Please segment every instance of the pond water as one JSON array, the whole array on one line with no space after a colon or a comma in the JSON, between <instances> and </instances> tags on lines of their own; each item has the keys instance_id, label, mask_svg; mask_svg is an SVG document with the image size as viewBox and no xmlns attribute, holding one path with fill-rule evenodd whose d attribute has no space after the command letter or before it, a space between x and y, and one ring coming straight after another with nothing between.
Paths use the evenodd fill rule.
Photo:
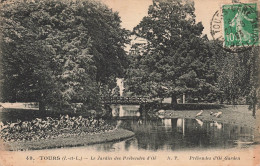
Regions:
<instances>
[{"instance_id":1,"label":"pond water","mask_svg":"<svg viewBox=\"0 0 260 166\"><path fill-rule=\"evenodd\" d=\"M112 142L81 147L76 148L80 148L98 151L126 151L135 150L158 151L173 151L189 149L206 149L213 148L223 149L235 147L242 147L249 142L253 142L253 130L249 128L230 124L225 124L212 121L204 121L197 119L189 119L175 118L171 119L157 118L146 118L140 117L140 113L138 111L139 106L131 106L111 105L113 118L110 120L117 124L117 128L122 128L130 130L135 133L135 137L119 142ZM16 112L15 114L9 113L5 113L4 118L14 119L19 118L20 114ZM26 114L22 116L37 117L37 112L27 111Z\"/></svg>"},{"instance_id":2,"label":"pond water","mask_svg":"<svg viewBox=\"0 0 260 166\"><path fill-rule=\"evenodd\" d=\"M156 151L159 150L176 150L196 148L202 149L207 148L229 148L239 146L245 142L253 142L253 131L249 128L238 126L233 125L207 121L203 121L195 119L179 119L175 118L173 119L138 119L118 120L119 127L133 131L135 133L135 137L131 139L126 140L119 143L109 143L97 145L93 145L94 148L103 150L108 151L115 149L119 150L120 149L127 151L130 149L140 149Z\"/></svg>"},{"instance_id":3,"label":"pond water","mask_svg":"<svg viewBox=\"0 0 260 166\"><path fill-rule=\"evenodd\" d=\"M225 124L212 121L204 121L197 119L190 119L174 118L170 119L158 118L149 119L140 117L140 113L138 111L139 106L133 106L127 105L123 106L119 105L112 105L112 114L117 123L117 127L127 129L132 131L135 133L135 137L123 141L106 143L87 146L82 148L91 150L102 151L129 151L136 150L159 151L172 151L190 149L205 149L214 148L223 149L235 147L244 147L245 143L253 142L253 130L249 128L230 124Z\"/></svg>"}]
</instances>

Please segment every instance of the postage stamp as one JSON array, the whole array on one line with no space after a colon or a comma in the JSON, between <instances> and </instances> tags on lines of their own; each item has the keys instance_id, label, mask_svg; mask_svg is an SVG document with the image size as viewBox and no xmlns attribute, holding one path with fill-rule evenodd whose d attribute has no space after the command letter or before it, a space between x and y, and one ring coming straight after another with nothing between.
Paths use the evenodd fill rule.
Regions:
<instances>
[{"instance_id":1,"label":"postage stamp","mask_svg":"<svg viewBox=\"0 0 260 166\"><path fill-rule=\"evenodd\" d=\"M211 23L211 34L214 39L222 42L224 49L230 52L242 52L251 48L251 47L259 44L259 32L258 28L257 7L257 3L237 3L235 4L226 4L221 6L221 10L217 11L213 16Z\"/></svg>"},{"instance_id":2,"label":"postage stamp","mask_svg":"<svg viewBox=\"0 0 260 166\"><path fill-rule=\"evenodd\" d=\"M258 34L257 15L257 11L256 4L244 4L240 4L223 5L222 7L224 32L224 45L228 47L237 46L250 46L255 45L258 41Z\"/></svg>"}]
</instances>

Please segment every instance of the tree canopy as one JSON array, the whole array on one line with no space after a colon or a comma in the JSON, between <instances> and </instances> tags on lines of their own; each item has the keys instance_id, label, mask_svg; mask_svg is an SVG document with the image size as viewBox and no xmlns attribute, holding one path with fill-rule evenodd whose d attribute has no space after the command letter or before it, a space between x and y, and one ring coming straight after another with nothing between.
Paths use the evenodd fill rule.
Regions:
<instances>
[{"instance_id":1,"label":"tree canopy","mask_svg":"<svg viewBox=\"0 0 260 166\"><path fill-rule=\"evenodd\" d=\"M129 53L130 65L127 71L127 90L131 91L138 95L149 95L152 97L172 97L173 103L176 102L176 96L183 94L183 93L192 98L197 98L201 101L213 102L218 101L222 103L225 102L229 104L249 104L255 111L259 98L259 47L255 46L253 48L241 53L232 53L228 52L221 47L220 41L208 40L207 36L202 34L203 27L201 23L195 23L194 4L191 2L168 0L162 1L158 0L154 0L148 11L148 16L145 16L141 22L133 29L133 33L136 37L136 41L133 45Z\"/></svg>"},{"instance_id":2,"label":"tree canopy","mask_svg":"<svg viewBox=\"0 0 260 166\"><path fill-rule=\"evenodd\" d=\"M197 96L204 98L216 97L214 92L216 91L215 82L214 65L211 65L211 57L213 56L209 51L207 44L208 40L206 36L202 36L203 27L201 23L195 23L194 4L189 2L185 2L170 0L164 1L154 0L148 11L148 16L144 17L142 21L134 28L133 33L137 36L146 39L147 43L144 45L145 49L140 57L136 57L132 58L137 62L138 67L134 70L129 70L129 77L128 82L132 91L136 88L134 86L131 88L135 83L140 84L139 88L143 89L139 92L151 91L154 96L171 96L175 103L177 95L185 93L192 96Z\"/></svg>"},{"instance_id":3,"label":"tree canopy","mask_svg":"<svg viewBox=\"0 0 260 166\"><path fill-rule=\"evenodd\" d=\"M92 108L97 107L99 103L99 84L106 84L109 77L121 75L123 70L126 65L126 55L124 51L124 45L128 40L128 31L120 27L120 16L101 3L86 0L82 1L76 1L40 0L32 1L26 0L13 3L4 3L1 12L1 23L2 39L1 44L3 72L2 79L3 79L2 94L4 101L38 101L44 105L61 109L67 107L76 102L82 102Z\"/></svg>"}]
</instances>

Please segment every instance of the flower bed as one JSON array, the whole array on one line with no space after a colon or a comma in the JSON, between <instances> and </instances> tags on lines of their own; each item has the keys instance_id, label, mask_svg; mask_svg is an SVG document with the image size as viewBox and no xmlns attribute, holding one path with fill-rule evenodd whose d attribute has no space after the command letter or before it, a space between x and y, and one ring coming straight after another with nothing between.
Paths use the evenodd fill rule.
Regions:
<instances>
[{"instance_id":1,"label":"flower bed","mask_svg":"<svg viewBox=\"0 0 260 166\"><path fill-rule=\"evenodd\" d=\"M122 129L115 129L107 132L101 133L92 134L80 135L76 135L68 137L62 137L50 139L45 139L30 141L26 141L8 142L4 142L2 147L6 150L12 151L16 151L20 150L24 151L25 150L38 150L47 149L58 148L71 147L82 146L100 143L110 142L115 141L119 141L134 136L134 133L130 131Z\"/></svg>"},{"instance_id":2,"label":"flower bed","mask_svg":"<svg viewBox=\"0 0 260 166\"><path fill-rule=\"evenodd\" d=\"M70 117L67 115L65 116L60 116L60 118L54 119L50 117L46 117L45 119L37 118L31 121L19 121L15 123L8 123L5 125L1 122L1 128L0 135L1 139L5 142L24 141L37 140L55 138L63 137L64 138L78 135L83 136L89 134L93 134L106 132L114 129L115 127L108 124L102 119L94 119L93 117L87 118L83 118L82 116L76 117Z\"/></svg>"},{"instance_id":3,"label":"flower bed","mask_svg":"<svg viewBox=\"0 0 260 166\"><path fill-rule=\"evenodd\" d=\"M77 146L81 146L98 143L120 140L134 136L134 133L130 131L122 129L117 129L113 126L107 123L102 119L94 119L93 117L85 118L81 116L77 117L70 117L68 115L64 116L60 116L60 118L54 119L48 117L44 119L37 118L31 121L25 121L23 122L19 121L15 123L8 123L5 125L1 122L1 127L0 136L3 141L3 145L4 149L13 151L14 150L28 150L45 149Z\"/></svg>"}]
</instances>

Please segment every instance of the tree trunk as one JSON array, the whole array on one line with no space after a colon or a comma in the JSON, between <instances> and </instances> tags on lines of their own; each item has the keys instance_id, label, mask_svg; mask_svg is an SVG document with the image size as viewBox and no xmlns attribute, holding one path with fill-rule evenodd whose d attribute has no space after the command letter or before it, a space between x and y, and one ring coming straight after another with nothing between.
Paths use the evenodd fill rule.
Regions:
<instances>
[{"instance_id":1,"label":"tree trunk","mask_svg":"<svg viewBox=\"0 0 260 166\"><path fill-rule=\"evenodd\" d=\"M39 111L41 112L45 112L46 108L45 103L44 103L40 101L39 104Z\"/></svg>"},{"instance_id":2,"label":"tree trunk","mask_svg":"<svg viewBox=\"0 0 260 166\"><path fill-rule=\"evenodd\" d=\"M171 97L172 98L171 103L172 106L177 105L177 98L175 94L172 94Z\"/></svg>"},{"instance_id":3,"label":"tree trunk","mask_svg":"<svg viewBox=\"0 0 260 166\"><path fill-rule=\"evenodd\" d=\"M254 102L253 107L253 112L252 113L253 117L256 117L256 106Z\"/></svg>"},{"instance_id":4,"label":"tree trunk","mask_svg":"<svg viewBox=\"0 0 260 166\"><path fill-rule=\"evenodd\" d=\"M185 97L186 97L184 92L183 95L183 104L187 103L184 101L186 100Z\"/></svg>"},{"instance_id":5,"label":"tree trunk","mask_svg":"<svg viewBox=\"0 0 260 166\"><path fill-rule=\"evenodd\" d=\"M254 111L252 113L253 117L256 117L256 109L258 100L257 97L256 89L254 89L253 94L253 101L252 105L253 109L252 111Z\"/></svg>"},{"instance_id":6,"label":"tree trunk","mask_svg":"<svg viewBox=\"0 0 260 166\"><path fill-rule=\"evenodd\" d=\"M220 104L223 104L224 102L224 100L221 96L220 100Z\"/></svg>"},{"instance_id":7,"label":"tree trunk","mask_svg":"<svg viewBox=\"0 0 260 166\"><path fill-rule=\"evenodd\" d=\"M260 115L258 110L257 112L256 112L255 113L256 123L255 127L256 125L254 132L254 142L259 143L260 143L260 132L258 127L260 126ZM256 111L256 108L255 106L255 112Z\"/></svg>"}]
</instances>

